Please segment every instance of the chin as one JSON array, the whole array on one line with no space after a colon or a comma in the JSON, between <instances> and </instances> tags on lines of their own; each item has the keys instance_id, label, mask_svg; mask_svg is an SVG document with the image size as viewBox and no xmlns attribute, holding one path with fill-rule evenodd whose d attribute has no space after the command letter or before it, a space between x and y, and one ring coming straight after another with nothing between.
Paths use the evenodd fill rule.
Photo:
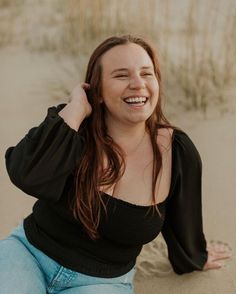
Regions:
<instances>
[{"instance_id":1,"label":"chin","mask_svg":"<svg viewBox=\"0 0 236 294\"><path fill-rule=\"evenodd\" d=\"M135 117L137 118L133 117L134 118L130 117L129 116L128 121L131 123L136 124L141 123L145 123L146 121L150 116L141 116L143 117L139 116L141 117Z\"/></svg>"}]
</instances>

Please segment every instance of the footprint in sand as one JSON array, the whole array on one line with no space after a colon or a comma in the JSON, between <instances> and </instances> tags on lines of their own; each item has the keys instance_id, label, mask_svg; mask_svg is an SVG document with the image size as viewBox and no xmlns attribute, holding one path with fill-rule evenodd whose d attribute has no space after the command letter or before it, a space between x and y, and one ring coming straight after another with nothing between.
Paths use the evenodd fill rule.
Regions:
<instances>
[{"instance_id":1,"label":"footprint in sand","mask_svg":"<svg viewBox=\"0 0 236 294\"><path fill-rule=\"evenodd\" d=\"M136 268L136 272L138 276L155 276L159 277L166 276L173 272L173 270L168 259L168 255L167 248L164 239L160 236L153 241L143 246L143 249L141 253L137 259Z\"/></svg>"}]
</instances>

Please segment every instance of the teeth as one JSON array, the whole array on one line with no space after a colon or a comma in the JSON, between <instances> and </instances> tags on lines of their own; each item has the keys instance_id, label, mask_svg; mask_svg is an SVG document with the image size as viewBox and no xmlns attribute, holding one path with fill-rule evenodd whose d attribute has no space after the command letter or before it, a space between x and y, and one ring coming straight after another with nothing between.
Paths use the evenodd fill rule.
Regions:
<instances>
[{"instance_id":1,"label":"teeth","mask_svg":"<svg viewBox=\"0 0 236 294\"><path fill-rule=\"evenodd\" d=\"M138 102L143 103L141 102L146 102L147 98L145 97L134 97L130 98L125 98L124 101L127 102Z\"/></svg>"}]
</instances>

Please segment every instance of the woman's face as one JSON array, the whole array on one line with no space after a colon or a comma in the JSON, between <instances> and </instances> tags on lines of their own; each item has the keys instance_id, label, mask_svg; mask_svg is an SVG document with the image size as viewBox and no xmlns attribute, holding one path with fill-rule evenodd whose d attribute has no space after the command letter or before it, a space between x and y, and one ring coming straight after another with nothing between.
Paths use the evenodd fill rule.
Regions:
<instances>
[{"instance_id":1,"label":"woman's face","mask_svg":"<svg viewBox=\"0 0 236 294\"><path fill-rule=\"evenodd\" d=\"M145 122L152 114L157 104L159 95L159 85L154 70L152 61L146 51L140 46L133 43L122 45L118 45L109 50L103 55L101 60L102 70L102 100L105 104L107 124L118 123L132 125Z\"/></svg>"}]
</instances>

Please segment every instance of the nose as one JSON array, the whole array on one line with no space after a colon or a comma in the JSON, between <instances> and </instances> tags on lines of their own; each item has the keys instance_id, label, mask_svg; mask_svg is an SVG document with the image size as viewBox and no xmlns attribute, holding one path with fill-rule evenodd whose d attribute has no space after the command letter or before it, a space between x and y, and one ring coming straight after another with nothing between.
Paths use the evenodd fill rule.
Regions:
<instances>
[{"instance_id":1,"label":"nose","mask_svg":"<svg viewBox=\"0 0 236 294\"><path fill-rule=\"evenodd\" d=\"M144 88L145 86L145 81L141 78L143 77L138 76L134 76L131 78L130 79L129 85L130 89L137 89Z\"/></svg>"}]
</instances>

